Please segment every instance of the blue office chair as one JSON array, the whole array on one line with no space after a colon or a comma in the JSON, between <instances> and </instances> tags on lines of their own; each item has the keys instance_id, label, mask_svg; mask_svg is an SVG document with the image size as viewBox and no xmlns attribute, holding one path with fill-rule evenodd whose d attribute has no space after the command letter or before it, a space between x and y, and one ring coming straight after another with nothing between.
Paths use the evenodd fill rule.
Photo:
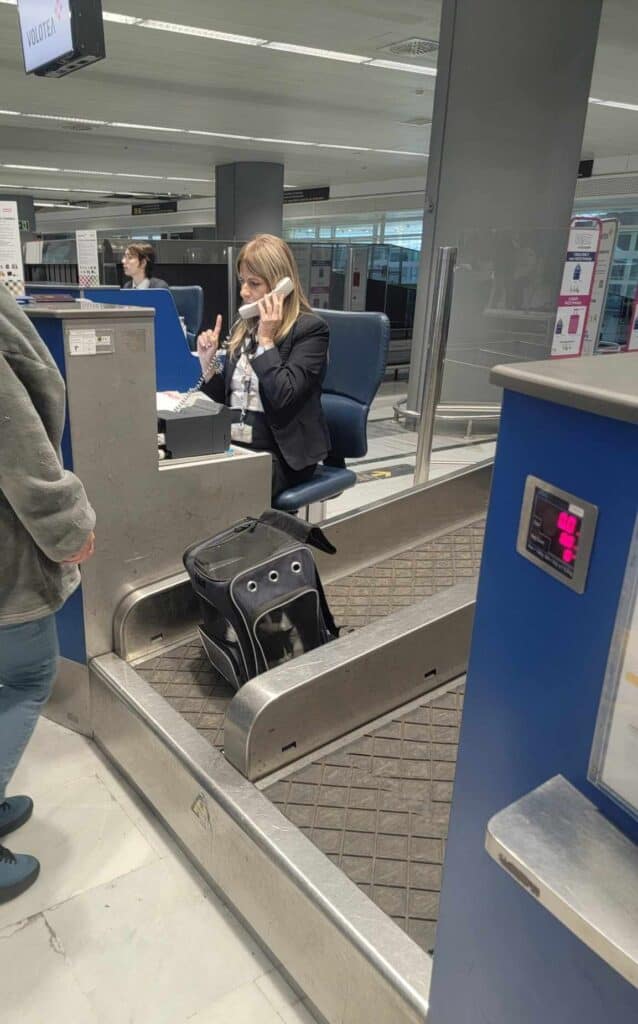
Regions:
<instances>
[{"instance_id":1,"label":"blue office chair","mask_svg":"<svg viewBox=\"0 0 638 1024\"><path fill-rule=\"evenodd\" d=\"M390 323L385 314L373 312L343 312L328 310L316 310L330 327L329 363L323 386L321 399L331 438L331 451L324 463L318 466L312 480L280 492L273 501L273 507L288 512L295 512L301 508L333 498L356 484L356 474L345 466L345 458L360 458L367 453L367 420L370 407L384 375L390 339Z\"/></svg>"},{"instance_id":2,"label":"blue office chair","mask_svg":"<svg viewBox=\"0 0 638 1024\"><path fill-rule=\"evenodd\" d=\"M195 352L197 337L201 329L204 308L203 289L199 286L176 286L169 289L174 299L178 314L183 318L186 325L187 339L190 349Z\"/></svg>"}]
</instances>

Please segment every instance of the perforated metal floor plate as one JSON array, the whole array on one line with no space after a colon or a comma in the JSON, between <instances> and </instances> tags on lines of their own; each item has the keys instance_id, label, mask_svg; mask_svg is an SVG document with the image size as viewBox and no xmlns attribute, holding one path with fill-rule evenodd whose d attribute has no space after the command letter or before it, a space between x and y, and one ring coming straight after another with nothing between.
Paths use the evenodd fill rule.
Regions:
<instances>
[{"instance_id":1,"label":"perforated metal floor plate","mask_svg":"<svg viewBox=\"0 0 638 1024\"><path fill-rule=\"evenodd\" d=\"M434 945L443 864L456 763L464 684L456 683L427 696L418 706L320 758L263 789L265 793L290 821L295 824L422 948L430 952Z\"/></svg>"},{"instance_id":2,"label":"perforated metal floor plate","mask_svg":"<svg viewBox=\"0 0 638 1024\"><path fill-rule=\"evenodd\" d=\"M484 524L480 522L342 578L326 587L327 598L336 620L345 629L358 628L477 574L480 562ZM220 749L223 744L223 729L226 710L236 691L213 670L197 640L175 648L136 666L138 672L191 724L214 746Z\"/></svg>"}]
</instances>

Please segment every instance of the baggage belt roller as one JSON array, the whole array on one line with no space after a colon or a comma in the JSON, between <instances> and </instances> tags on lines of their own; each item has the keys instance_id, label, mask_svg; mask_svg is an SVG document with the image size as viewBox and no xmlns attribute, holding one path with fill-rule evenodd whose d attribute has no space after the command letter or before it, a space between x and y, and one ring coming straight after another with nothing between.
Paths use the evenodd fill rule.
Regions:
<instances>
[{"instance_id":1,"label":"baggage belt roller","mask_svg":"<svg viewBox=\"0 0 638 1024\"><path fill-rule=\"evenodd\" d=\"M352 629L337 641L250 680L237 695L216 676L195 642L193 611L183 577L148 590L143 601L131 594L116 621L116 645L128 660L113 652L90 663L95 739L163 819L194 862L280 962L326 1020L354 1024L365 1021L424 1021L427 1010L431 949L440 863L421 859L424 851L441 851L445 832L445 800L431 799L434 787L426 785L423 798L438 806L438 835L424 835L422 807L399 811L415 818L412 833L386 831L394 813L387 803L406 789L374 761L374 744L392 744L398 727L408 734L428 716L460 715L462 678L468 653L482 528L478 521L485 508L491 468L485 464L454 479L448 478L405 496L407 506L374 510L367 534L360 513L324 526L338 544L340 564L353 571L337 579L319 563L337 619ZM373 750L368 779L359 771L350 788L356 799L380 801L376 878L355 877L366 868L347 851L362 839L344 827L339 851L330 821L358 825L369 808L326 803L325 795L341 797L341 788L316 785L317 801L300 805L295 800L304 775L337 779L334 768L350 769L371 741ZM450 774L455 744L451 742L445 769L408 756L411 783L425 772ZM405 873L412 898L404 914L399 882ZM408 849L410 863L386 855L391 847ZM403 544L396 532L387 536L387 522L404 523ZM452 787L449 777L439 777L436 794L441 797ZM369 566L371 551L385 550L392 556ZM428 691L436 692L431 710L425 709ZM346 544L349 518L356 542Z\"/></svg>"}]
</instances>

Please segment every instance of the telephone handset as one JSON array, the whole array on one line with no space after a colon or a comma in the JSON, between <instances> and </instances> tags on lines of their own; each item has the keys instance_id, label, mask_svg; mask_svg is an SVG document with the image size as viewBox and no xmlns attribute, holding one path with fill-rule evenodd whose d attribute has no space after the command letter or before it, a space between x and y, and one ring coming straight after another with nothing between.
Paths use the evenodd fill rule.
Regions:
<instances>
[{"instance_id":1,"label":"telephone handset","mask_svg":"<svg viewBox=\"0 0 638 1024\"><path fill-rule=\"evenodd\" d=\"M294 285L292 281L289 277L283 277L277 284L270 294L280 296L284 298L290 294L294 289ZM241 306L238 311L239 316L243 319L250 319L259 316L259 302L246 304Z\"/></svg>"}]
</instances>

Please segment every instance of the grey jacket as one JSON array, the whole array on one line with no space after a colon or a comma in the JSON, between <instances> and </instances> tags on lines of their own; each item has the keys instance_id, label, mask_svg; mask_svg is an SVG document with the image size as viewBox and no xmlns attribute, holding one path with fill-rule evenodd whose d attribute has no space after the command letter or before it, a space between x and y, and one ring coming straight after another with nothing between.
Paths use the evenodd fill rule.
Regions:
<instances>
[{"instance_id":1,"label":"grey jacket","mask_svg":"<svg viewBox=\"0 0 638 1024\"><path fill-rule=\"evenodd\" d=\"M42 617L58 610L78 585L80 578L77 566L60 564L64 559L74 555L82 548L95 524L95 514L77 477L62 468L59 452L65 417L65 385L51 355L29 320L4 285L0 283L0 626L18 624Z\"/></svg>"}]
</instances>

